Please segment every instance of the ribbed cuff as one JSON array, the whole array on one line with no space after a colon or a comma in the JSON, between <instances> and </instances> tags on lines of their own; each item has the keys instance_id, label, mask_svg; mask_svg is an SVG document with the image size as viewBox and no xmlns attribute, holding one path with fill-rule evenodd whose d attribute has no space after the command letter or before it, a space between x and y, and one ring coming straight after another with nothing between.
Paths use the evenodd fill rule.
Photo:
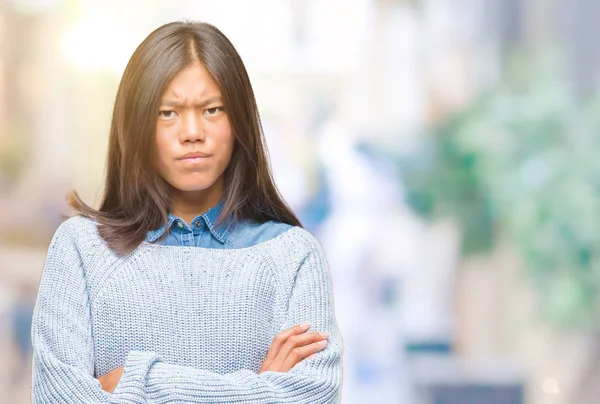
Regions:
<instances>
[{"instance_id":1,"label":"ribbed cuff","mask_svg":"<svg viewBox=\"0 0 600 404\"><path fill-rule=\"evenodd\" d=\"M129 404L146 403L147 399L145 390L147 377L150 368L156 363L162 361L161 357L155 353L138 351L130 351L126 359L123 374L113 393L112 401L116 404Z\"/></svg>"}]
</instances>

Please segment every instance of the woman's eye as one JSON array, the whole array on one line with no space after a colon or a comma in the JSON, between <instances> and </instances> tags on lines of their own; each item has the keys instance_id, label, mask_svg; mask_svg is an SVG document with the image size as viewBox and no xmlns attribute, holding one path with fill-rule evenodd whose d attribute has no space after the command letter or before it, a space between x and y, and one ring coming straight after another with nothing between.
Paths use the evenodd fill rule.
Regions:
<instances>
[{"instance_id":1,"label":"woman's eye","mask_svg":"<svg viewBox=\"0 0 600 404\"><path fill-rule=\"evenodd\" d=\"M169 110L161 110L163 111L159 111L159 117L160 117L164 119L171 119L175 117L176 115L175 111Z\"/></svg>"},{"instance_id":2,"label":"woman's eye","mask_svg":"<svg viewBox=\"0 0 600 404\"><path fill-rule=\"evenodd\" d=\"M207 109L206 108L205 113L208 115L215 115L222 111L224 109L221 107L215 107Z\"/></svg>"}]
</instances>

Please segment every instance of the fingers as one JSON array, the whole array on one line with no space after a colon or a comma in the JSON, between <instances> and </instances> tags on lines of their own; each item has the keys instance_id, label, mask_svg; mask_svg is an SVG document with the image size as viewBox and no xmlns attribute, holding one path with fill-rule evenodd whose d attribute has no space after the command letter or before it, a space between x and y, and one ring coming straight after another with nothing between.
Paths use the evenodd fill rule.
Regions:
<instances>
[{"instance_id":1,"label":"fingers","mask_svg":"<svg viewBox=\"0 0 600 404\"><path fill-rule=\"evenodd\" d=\"M273 340L272 344L258 373L268 371L287 372L298 363L308 357L325 348L329 334L325 332L316 332L306 333L310 324L304 323L290 328L276 335Z\"/></svg>"},{"instance_id":2,"label":"fingers","mask_svg":"<svg viewBox=\"0 0 600 404\"><path fill-rule=\"evenodd\" d=\"M328 337L327 333L312 332L310 333L290 336L281 348L275 360L276 362L285 363L289 355L295 350L302 347L308 346L314 343L324 340ZM304 357L300 359L301 361Z\"/></svg>"},{"instance_id":3,"label":"fingers","mask_svg":"<svg viewBox=\"0 0 600 404\"><path fill-rule=\"evenodd\" d=\"M309 327L309 323L302 323L286 330L278 334L274 337L273 341L264 361L268 363L272 362L278 355L282 347L291 336L301 334L307 331Z\"/></svg>"},{"instance_id":4,"label":"fingers","mask_svg":"<svg viewBox=\"0 0 600 404\"><path fill-rule=\"evenodd\" d=\"M283 368L285 372L289 371L292 368L298 363L308 357L324 349L327 344L327 340L320 340L320 341L312 343L311 344L299 347L293 349L284 361Z\"/></svg>"}]
</instances>

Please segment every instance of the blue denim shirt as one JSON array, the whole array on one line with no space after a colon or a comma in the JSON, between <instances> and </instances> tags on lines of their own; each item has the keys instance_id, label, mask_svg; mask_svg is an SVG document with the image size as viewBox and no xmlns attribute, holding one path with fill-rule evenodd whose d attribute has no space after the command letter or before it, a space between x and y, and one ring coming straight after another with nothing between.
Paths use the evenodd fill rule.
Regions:
<instances>
[{"instance_id":1,"label":"blue denim shirt","mask_svg":"<svg viewBox=\"0 0 600 404\"><path fill-rule=\"evenodd\" d=\"M194 246L207 248L226 249L250 247L278 236L293 226L272 220L261 224L253 221L231 222L224 221L223 225L217 227L218 218L223 206L223 201L203 214L195 217L189 226L184 220L170 213L168 227L169 232L164 239L158 240L166 230L165 225L147 233L146 242L172 246Z\"/></svg>"}]
</instances>

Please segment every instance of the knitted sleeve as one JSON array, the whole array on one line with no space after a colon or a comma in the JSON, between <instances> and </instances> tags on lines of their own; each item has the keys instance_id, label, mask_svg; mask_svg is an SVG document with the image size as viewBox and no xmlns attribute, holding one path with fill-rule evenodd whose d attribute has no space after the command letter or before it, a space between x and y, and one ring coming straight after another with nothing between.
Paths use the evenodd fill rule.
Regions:
<instances>
[{"instance_id":1,"label":"knitted sleeve","mask_svg":"<svg viewBox=\"0 0 600 404\"><path fill-rule=\"evenodd\" d=\"M223 375L188 367L166 363L157 354L146 352L131 352L126 361L124 377L114 392L139 397L140 403L144 398L153 403L249 403L257 404L310 403L339 403L342 377L342 361L343 345L334 314L331 280L326 259L319 243L307 233L307 239L312 245L311 251L296 269L295 275L289 288L289 298L282 330L307 320L313 330L326 331L330 333L328 345L313 358L299 363L287 373L273 372L264 372L259 375L249 370L243 370Z\"/></svg>"},{"instance_id":2,"label":"knitted sleeve","mask_svg":"<svg viewBox=\"0 0 600 404\"><path fill-rule=\"evenodd\" d=\"M90 320L90 310L87 289L80 257L71 234L67 229L68 223L64 222L57 230L50 245L44 268L33 315L32 330L33 357L32 386L32 403L109 403L112 396L102 390L99 382L93 377L94 369L94 354Z\"/></svg>"},{"instance_id":3,"label":"knitted sleeve","mask_svg":"<svg viewBox=\"0 0 600 404\"><path fill-rule=\"evenodd\" d=\"M50 244L40 283L32 321L32 342L33 352L32 375L32 403L49 404L70 404L75 403L98 404L127 403L146 403L144 399L136 395L130 397L128 392L110 394L102 390L100 383L94 376L94 348L90 315L90 306L84 269L79 251L76 245L72 222L66 221L57 230ZM127 378L134 375L128 375L120 380L124 383L131 383Z\"/></svg>"}]
</instances>

